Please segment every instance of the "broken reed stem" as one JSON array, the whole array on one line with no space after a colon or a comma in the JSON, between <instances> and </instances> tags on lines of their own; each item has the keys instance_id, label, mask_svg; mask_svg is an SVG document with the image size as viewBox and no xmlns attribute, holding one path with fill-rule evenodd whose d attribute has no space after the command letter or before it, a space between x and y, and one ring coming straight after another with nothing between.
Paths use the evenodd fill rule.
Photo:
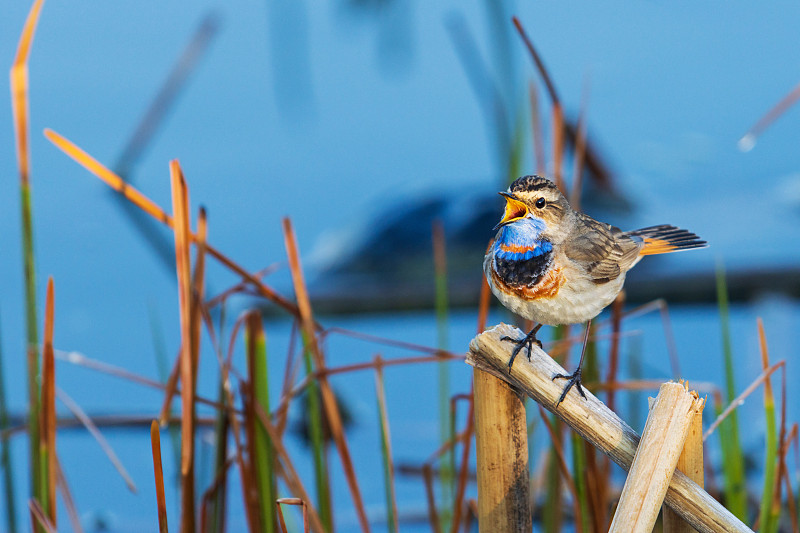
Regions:
<instances>
[{"instance_id":1,"label":"broken reed stem","mask_svg":"<svg viewBox=\"0 0 800 533\"><path fill-rule=\"evenodd\" d=\"M648 533L652 531L692 423L692 419L703 410L704 401L682 383L669 382L661 385L658 396L654 402L627 478L610 528L608 533Z\"/></svg>"},{"instance_id":2,"label":"broken reed stem","mask_svg":"<svg viewBox=\"0 0 800 533\"><path fill-rule=\"evenodd\" d=\"M698 411L693 416L683 449L677 463L677 468L693 481L700 487L704 487L704 459L703 442L702 411ZM674 511L667 506L662 506L663 518L663 533L696 533L695 529L678 516Z\"/></svg>"},{"instance_id":3,"label":"broken reed stem","mask_svg":"<svg viewBox=\"0 0 800 533\"><path fill-rule=\"evenodd\" d=\"M530 510L527 429L524 401L507 383L488 373L476 368L473 373L478 496L478 519L480 532L507 532L530 531L532 526L532 515Z\"/></svg>"},{"instance_id":4,"label":"broken reed stem","mask_svg":"<svg viewBox=\"0 0 800 533\"><path fill-rule=\"evenodd\" d=\"M524 335L517 328L504 324L500 324L471 340L467 363L486 371L506 381L560 417L586 440L606 454L621 467L627 470L631 466L640 437L590 392L586 390L586 400L572 390L556 409L555 405L563 389L562 381L552 381L552 376L566 371L537 346L533 349L530 363L524 358L518 358L511 373L506 370L512 344L499 340L504 336L519 338ZM702 533L723 532L752 532L749 528L702 489L680 472L674 473L665 499L666 503Z\"/></svg>"}]
</instances>

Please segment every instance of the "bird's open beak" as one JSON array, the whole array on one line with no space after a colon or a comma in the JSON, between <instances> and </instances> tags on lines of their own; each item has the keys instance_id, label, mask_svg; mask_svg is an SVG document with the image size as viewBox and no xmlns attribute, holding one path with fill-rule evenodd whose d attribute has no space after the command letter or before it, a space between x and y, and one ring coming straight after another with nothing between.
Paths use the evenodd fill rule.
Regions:
<instances>
[{"instance_id":1,"label":"bird's open beak","mask_svg":"<svg viewBox=\"0 0 800 533\"><path fill-rule=\"evenodd\" d=\"M506 199L506 203L504 215L500 222L495 226L494 230L496 230L503 226L525 217L528 212L527 206L522 202L518 200L512 195L506 192L500 192L498 193Z\"/></svg>"}]
</instances>

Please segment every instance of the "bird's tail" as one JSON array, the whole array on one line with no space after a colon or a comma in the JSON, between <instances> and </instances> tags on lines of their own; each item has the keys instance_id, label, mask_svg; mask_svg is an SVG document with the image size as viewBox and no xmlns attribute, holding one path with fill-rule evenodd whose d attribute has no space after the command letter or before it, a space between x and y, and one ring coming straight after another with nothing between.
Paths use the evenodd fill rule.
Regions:
<instances>
[{"instance_id":1,"label":"bird's tail","mask_svg":"<svg viewBox=\"0 0 800 533\"><path fill-rule=\"evenodd\" d=\"M702 248L707 246L707 242L702 240L697 235L687 230L678 228L670 225L658 225L627 232L628 236L641 238L645 244L640 251L640 255L653 255L698 248Z\"/></svg>"}]
</instances>

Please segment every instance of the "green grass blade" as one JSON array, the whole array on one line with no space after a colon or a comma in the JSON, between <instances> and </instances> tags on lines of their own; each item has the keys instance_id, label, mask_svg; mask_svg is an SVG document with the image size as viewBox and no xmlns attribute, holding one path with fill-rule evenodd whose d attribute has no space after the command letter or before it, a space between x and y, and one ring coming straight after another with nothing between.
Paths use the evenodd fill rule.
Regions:
<instances>
[{"instance_id":1,"label":"green grass blade","mask_svg":"<svg viewBox=\"0 0 800 533\"><path fill-rule=\"evenodd\" d=\"M5 432L9 426L8 412L6 400L3 369L2 340L0 336L0 429L3 435L0 445L0 466L2 466L5 497L7 531L10 533L16 533L17 529L16 518L15 491L13 480L13 475L9 437Z\"/></svg>"},{"instance_id":2,"label":"green grass blade","mask_svg":"<svg viewBox=\"0 0 800 533\"><path fill-rule=\"evenodd\" d=\"M22 235L24 266L25 304L27 350L27 369L29 405L28 431L30 446L30 456L32 484L32 494L39 502L43 501L46 493L43 486L40 432L40 403L38 330L37 321L35 275L33 241L31 197L30 188L28 183L21 183L20 187L22 211Z\"/></svg>"},{"instance_id":3,"label":"green grass blade","mask_svg":"<svg viewBox=\"0 0 800 533\"><path fill-rule=\"evenodd\" d=\"M777 451L778 447L776 423L775 403L770 377L764 381L764 409L766 426L765 445L764 481L759 514L759 533L776 533L778 529L778 517L773 515L772 510L775 491L777 464ZM762 362L764 369L769 368L769 360L767 346L762 322L759 317L758 325Z\"/></svg>"},{"instance_id":4,"label":"green grass blade","mask_svg":"<svg viewBox=\"0 0 800 533\"><path fill-rule=\"evenodd\" d=\"M321 521L327 531L332 531L332 515L327 458L325 446L322 417L322 408L319 387L316 380L312 380L306 391L306 397L308 412L308 427L313 460L317 493L317 506ZM304 358L306 372L309 376L314 372L310 345L304 332L303 334Z\"/></svg>"},{"instance_id":5,"label":"green grass blade","mask_svg":"<svg viewBox=\"0 0 800 533\"><path fill-rule=\"evenodd\" d=\"M255 432L256 456L252 459L255 465L256 481L260 495L261 523L267 533L273 533L276 529L275 503L276 495L275 477L273 468L274 462L274 453L271 440L262 424L258 424ZM256 403L260 406L264 413L270 413L266 340L260 316L256 315L256 320L248 323L248 332L249 342L254 342L255 355L253 363L252 376L252 392Z\"/></svg>"},{"instance_id":6,"label":"green grass blade","mask_svg":"<svg viewBox=\"0 0 800 533\"><path fill-rule=\"evenodd\" d=\"M725 500L727 508L742 521L747 521L747 496L744 475L744 456L740 443L737 412L733 411L720 426L719 431L723 461L724 488ZM720 260L717 267L716 276L716 283L718 306L720 317L723 351L726 393L727 403L731 403L736 398L736 389L734 371L734 364L730 331L728 295L724 266ZM723 406L717 406L717 416L721 413Z\"/></svg>"}]
</instances>

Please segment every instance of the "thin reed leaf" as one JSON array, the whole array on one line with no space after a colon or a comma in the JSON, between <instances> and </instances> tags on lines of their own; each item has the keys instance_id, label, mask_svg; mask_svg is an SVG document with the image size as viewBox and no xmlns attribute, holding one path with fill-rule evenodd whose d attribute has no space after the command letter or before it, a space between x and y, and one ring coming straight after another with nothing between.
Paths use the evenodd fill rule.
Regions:
<instances>
[{"instance_id":1,"label":"thin reed leaf","mask_svg":"<svg viewBox=\"0 0 800 533\"><path fill-rule=\"evenodd\" d=\"M28 499L28 505L31 516L33 530L43 529L46 533L55 533L56 531L55 527L49 520L40 503L34 499Z\"/></svg>"},{"instance_id":2,"label":"thin reed leaf","mask_svg":"<svg viewBox=\"0 0 800 533\"><path fill-rule=\"evenodd\" d=\"M737 143L739 150L743 152L749 151L755 146L758 136L771 125L774 121L788 110L800 97L800 84L798 84L764 115L741 137Z\"/></svg>"},{"instance_id":3,"label":"thin reed leaf","mask_svg":"<svg viewBox=\"0 0 800 533\"><path fill-rule=\"evenodd\" d=\"M744 464L745 460L740 441L737 412L732 411L726 422L720 428L720 442L723 461L723 469L724 489L726 506L739 520L746 521L747 515L747 494L744 476ZM724 266L719 260L716 272L716 289L722 336L726 396L728 404L733 404L736 389L734 372L735 366L733 355L729 319L728 294ZM718 417L722 413L716 412Z\"/></svg>"},{"instance_id":4,"label":"thin reed leaf","mask_svg":"<svg viewBox=\"0 0 800 533\"><path fill-rule=\"evenodd\" d=\"M168 368L169 363L166 350L163 331L154 306L152 304L148 306L148 315L151 335L159 379L163 383L166 388L169 383L170 379L170 372ZM174 464L180 464L181 443L179 430L173 426L168 427L174 460ZM157 418L163 426L168 419L173 416L173 411L170 409L163 413ZM171 406L172 392L166 396L171 400L165 404ZM173 381L173 387L178 384Z\"/></svg>"},{"instance_id":5,"label":"thin reed leaf","mask_svg":"<svg viewBox=\"0 0 800 533\"><path fill-rule=\"evenodd\" d=\"M773 499L775 495L775 484L781 482L776 478L778 445L775 415L775 404L771 381L768 376L764 381L764 412L766 428L765 442L764 480L760 504L759 519L761 533L773 533L778 531L778 518L773 515L772 511ZM757 321L762 367L765 371L769 368L769 354L762 320L759 316Z\"/></svg>"},{"instance_id":6,"label":"thin reed leaf","mask_svg":"<svg viewBox=\"0 0 800 533\"><path fill-rule=\"evenodd\" d=\"M377 408L379 417L379 423L381 450L384 473L384 484L386 503L387 526L389 531L393 533L398 533L399 527L395 487L394 464L391 447L391 439L388 413L386 402L383 373L381 364L382 360L380 356L375 356L375 381Z\"/></svg>"},{"instance_id":7,"label":"thin reed leaf","mask_svg":"<svg viewBox=\"0 0 800 533\"><path fill-rule=\"evenodd\" d=\"M6 400L4 371L3 370L4 362L2 346L2 337L0 334L0 434L0 465L3 470L3 479L5 499L6 514L6 525L8 533L17 533L17 527L13 465L11 455L11 448L9 444L9 439L8 430L10 425Z\"/></svg>"},{"instance_id":8,"label":"thin reed leaf","mask_svg":"<svg viewBox=\"0 0 800 533\"><path fill-rule=\"evenodd\" d=\"M160 533L168 533L168 525L164 483L159 428L159 423L154 419L151 424L151 442L154 470L155 485L156 489L159 530Z\"/></svg>"},{"instance_id":9,"label":"thin reed leaf","mask_svg":"<svg viewBox=\"0 0 800 533\"><path fill-rule=\"evenodd\" d=\"M57 386L55 392L60 402L64 404L89 432L98 443L101 448L125 482L128 488L131 492L136 493L137 489L135 484L113 449L99 430L97 426L94 422L72 398Z\"/></svg>"},{"instance_id":10,"label":"thin reed leaf","mask_svg":"<svg viewBox=\"0 0 800 533\"><path fill-rule=\"evenodd\" d=\"M434 492L432 465L425 463L422 468L423 478L425 488L428 511L428 516L431 527L431 531L435 533L442 533L441 523L438 515Z\"/></svg>"},{"instance_id":11,"label":"thin reed leaf","mask_svg":"<svg viewBox=\"0 0 800 533\"><path fill-rule=\"evenodd\" d=\"M22 31L14 61L10 73L11 97L20 185L21 222L25 300L27 379L28 387L28 432L30 452L31 495L34 500L45 501L48 491L43 487L40 433L40 409L38 329L37 320L32 203L30 181L28 63L30 51L44 0L36 0L32 5ZM41 531L41 527L34 523L33 531Z\"/></svg>"},{"instance_id":12,"label":"thin reed leaf","mask_svg":"<svg viewBox=\"0 0 800 533\"><path fill-rule=\"evenodd\" d=\"M219 15L213 11L206 14L190 40L173 66L169 74L126 144L113 168L120 175L129 180L131 172L175 101L189 76L195 69L199 60L207 49L219 27Z\"/></svg>"},{"instance_id":13,"label":"thin reed leaf","mask_svg":"<svg viewBox=\"0 0 800 533\"><path fill-rule=\"evenodd\" d=\"M575 528L576 532L591 531L590 521L591 515L591 510L587 477L592 474L588 471L587 464L587 454L590 453L583 445L583 439L575 433L571 431L570 435L572 455L572 461L574 476L574 485L575 493L573 499Z\"/></svg>"},{"instance_id":14,"label":"thin reed leaf","mask_svg":"<svg viewBox=\"0 0 800 533\"><path fill-rule=\"evenodd\" d=\"M228 458L228 441L229 421L227 408L218 410L214 430L215 444L216 442L215 453L214 470L218 485L213 494L212 507L210 511L211 515L209 520L212 525L211 530L218 533L223 533L225 529ZM224 390L225 384L220 378L219 403L225 407L227 401L227 397Z\"/></svg>"},{"instance_id":15,"label":"thin reed leaf","mask_svg":"<svg viewBox=\"0 0 800 533\"><path fill-rule=\"evenodd\" d=\"M581 200L583 185L583 174L586 150L587 124L589 86L588 75L584 82L576 134L575 137L575 144L573 174L570 203L575 210L581 211Z\"/></svg>"},{"instance_id":16,"label":"thin reed leaf","mask_svg":"<svg viewBox=\"0 0 800 533\"><path fill-rule=\"evenodd\" d=\"M569 192L565 183L562 169L565 150L564 149L565 130L563 109L559 103L554 103L552 107L552 127L553 171L553 179L557 187L565 196L569 197Z\"/></svg>"},{"instance_id":17,"label":"thin reed leaf","mask_svg":"<svg viewBox=\"0 0 800 533\"><path fill-rule=\"evenodd\" d=\"M53 526L57 528L56 497L57 474L56 463L56 423L55 400L55 370L53 340L54 332L54 284L51 276L47 283L43 347L43 358L41 395L41 455L43 459L43 475L42 484L46 497L43 502L43 508Z\"/></svg>"},{"instance_id":18,"label":"thin reed leaf","mask_svg":"<svg viewBox=\"0 0 800 533\"><path fill-rule=\"evenodd\" d=\"M321 376L319 380L320 389L324 411L330 426L331 434L336 445L354 505L362 530L368 532L370 528L354 469L351 457L345 436L341 415L332 390L326 376ZM303 331L311 348L311 352L317 369L325 369L325 362L317 342L314 325L314 321L302 270L295 235L289 218L283 218L283 226L285 243Z\"/></svg>"},{"instance_id":19,"label":"thin reed leaf","mask_svg":"<svg viewBox=\"0 0 800 533\"><path fill-rule=\"evenodd\" d=\"M181 530L188 533L195 531L194 492L194 423L195 413L194 398L195 382L194 373L195 363L193 359L192 340L191 312L192 291L191 266L189 254L190 244L189 202L187 185L177 160L171 160L170 165L170 172L174 225L174 233L179 302L181 337L180 364L181 396L181 430L182 442L181 465Z\"/></svg>"},{"instance_id":20,"label":"thin reed leaf","mask_svg":"<svg viewBox=\"0 0 800 533\"><path fill-rule=\"evenodd\" d=\"M254 433L255 440L254 455L250 458L254 466L254 473L260 499L261 521L262 531L273 533L276 525L273 503L276 495L275 478L273 469L274 455L271 442L263 426L257 424ZM248 315L246 335L247 339L247 353L250 372L250 381L252 401L257 402L265 413L270 413L268 370L265 333L261 321L261 316L257 311ZM252 422L256 423L256 417Z\"/></svg>"},{"instance_id":21,"label":"thin reed leaf","mask_svg":"<svg viewBox=\"0 0 800 533\"><path fill-rule=\"evenodd\" d=\"M73 532L78 533L83 533L80 517L65 475L61 467L60 461L56 453L57 484L62 496L62 500L66 509L67 513Z\"/></svg>"}]
</instances>

